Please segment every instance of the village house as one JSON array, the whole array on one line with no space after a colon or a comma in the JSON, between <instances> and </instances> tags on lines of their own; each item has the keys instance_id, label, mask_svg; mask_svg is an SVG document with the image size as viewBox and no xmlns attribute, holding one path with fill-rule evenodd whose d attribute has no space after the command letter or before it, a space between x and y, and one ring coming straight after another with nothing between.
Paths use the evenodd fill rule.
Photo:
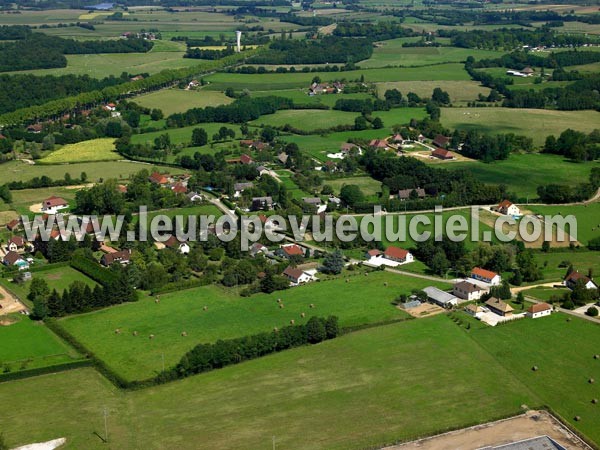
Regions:
<instances>
[{"instance_id":1,"label":"village house","mask_svg":"<svg viewBox=\"0 0 600 450\"><path fill-rule=\"evenodd\" d=\"M260 176L267 175L269 174L269 170L264 166L260 165L262 166L257 166L257 168L256 169L259 175Z\"/></svg>"},{"instance_id":2,"label":"village house","mask_svg":"<svg viewBox=\"0 0 600 450\"><path fill-rule=\"evenodd\" d=\"M8 251L17 252L24 249L25 245L25 240L20 236L12 236L7 242L7 243L6 247Z\"/></svg>"},{"instance_id":3,"label":"village house","mask_svg":"<svg viewBox=\"0 0 600 450\"><path fill-rule=\"evenodd\" d=\"M265 210L271 210L273 207L273 201L272 197L268 196L264 197L253 197L251 207L252 211Z\"/></svg>"},{"instance_id":4,"label":"village house","mask_svg":"<svg viewBox=\"0 0 600 450\"><path fill-rule=\"evenodd\" d=\"M546 303L542 302L543 303L537 303L533 305L527 309L526 316L534 319L546 316L551 315L553 309L552 306Z\"/></svg>"},{"instance_id":5,"label":"village house","mask_svg":"<svg viewBox=\"0 0 600 450\"><path fill-rule=\"evenodd\" d=\"M411 198L411 195L415 196L419 199L425 198L426 197L426 193L424 189L420 188L415 188L417 189L405 189L399 190L397 195L390 195L390 199L397 198L402 201L406 200ZM411 194L414 192L416 194Z\"/></svg>"},{"instance_id":6,"label":"village house","mask_svg":"<svg viewBox=\"0 0 600 450\"><path fill-rule=\"evenodd\" d=\"M359 154L361 153L361 149L356 144L350 143L342 143L340 147L340 149L341 153L345 155L351 152L356 149L356 150Z\"/></svg>"},{"instance_id":7,"label":"village house","mask_svg":"<svg viewBox=\"0 0 600 450\"><path fill-rule=\"evenodd\" d=\"M235 183L233 188L234 192L234 197L236 198L240 197L243 191L247 189L252 189L255 185L251 182L243 182L239 183Z\"/></svg>"},{"instance_id":8,"label":"village house","mask_svg":"<svg viewBox=\"0 0 600 450\"><path fill-rule=\"evenodd\" d=\"M374 139L369 142L369 146L374 149L382 149L386 150L390 148L388 143L386 140L382 139Z\"/></svg>"},{"instance_id":9,"label":"village house","mask_svg":"<svg viewBox=\"0 0 600 450\"><path fill-rule=\"evenodd\" d=\"M439 147L432 151L431 156L438 159L443 160L451 160L455 159L455 155L451 152L445 149Z\"/></svg>"},{"instance_id":10,"label":"village house","mask_svg":"<svg viewBox=\"0 0 600 450\"><path fill-rule=\"evenodd\" d=\"M327 208L327 205L322 202L321 198L317 197L304 197L306 198L302 198L303 203L304 203L311 206L315 208L317 213L325 212Z\"/></svg>"},{"instance_id":11,"label":"village house","mask_svg":"<svg viewBox=\"0 0 600 450\"><path fill-rule=\"evenodd\" d=\"M483 311L483 309L479 306L475 304L469 304L464 309L466 313L474 317L479 317L479 316Z\"/></svg>"},{"instance_id":12,"label":"village house","mask_svg":"<svg viewBox=\"0 0 600 450\"><path fill-rule=\"evenodd\" d=\"M430 286L424 288L423 291L427 294L429 301L430 301L442 307L446 308L450 308L458 304L458 298L451 294L447 292L441 290L435 287Z\"/></svg>"},{"instance_id":13,"label":"village house","mask_svg":"<svg viewBox=\"0 0 600 450\"><path fill-rule=\"evenodd\" d=\"M283 271L283 275L290 280L290 285L295 286L312 281L313 281L313 276L309 274L301 269L289 266Z\"/></svg>"},{"instance_id":14,"label":"village house","mask_svg":"<svg viewBox=\"0 0 600 450\"><path fill-rule=\"evenodd\" d=\"M390 138L391 142L395 143L396 144L404 144L405 142L405 141L404 137L400 134L396 134Z\"/></svg>"},{"instance_id":15,"label":"village house","mask_svg":"<svg viewBox=\"0 0 600 450\"><path fill-rule=\"evenodd\" d=\"M160 185L165 185L169 183L170 181L169 177L170 176L161 174L158 172L153 172L149 177L149 181L152 183Z\"/></svg>"},{"instance_id":16,"label":"village house","mask_svg":"<svg viewBox=\"0 0 600 450\"><path fill-rule=\"evenodd\" d=\"M501 316L506 317L511 317L513 313L514 309L508 304L500 299L492 297L485 302L486 306L494 313Z\"/></svg>"},{"instance_id":17,"label":"village house","mask_svg":"<svg viewBox=\"0 0 600 450\"><path fill-rule=\"evenodd\" d=\"M201 85L200 84L197 80L192 80L188 83L187 88L188 90L191 89L195 88Z\"/></svg>"},{"instance_id":18,"label":"village house","mask_svg":"<svg viewBox=\"0 0 600 450\"><path fill-rule=\"evenodd\" d=\"M190 192L186 194L186 198L191 202L202 201L203 199L202 195L194 191L195 192Z\"/></svg>"},{"instance_id":19,"label":"village house","mask_svg":"<svg viewBox=\"0 0 600 450\"><path fill-rule=\"evenodd\" d=\"M27 132L36 134L40 133L43 129L43 125L38 123L39 124L33 124L28 126L26 130L27 130Z\"/></svg>"},{"instance_id":20,"label":"village house","mask_svg":"<svg viewBox=\"0 0 600 450\"><path fill-rule=\"evenodd\" d=\"M144 79L145 78L141 75L137 75L137 76L132 77L131 76L130 81L134 82L136 81L140 81Z\"/></svg>"},{"instance_id":21,"label":"village house","mask_svg":"<svg viewBox=\"0 0 600 450\"><path fill-rule=\"evenodd\" d=\"M390 260L401 264L413 262L414 258L412 254L408 251L404 249L394 246L390 246L385 250L383 254L385 258Z\"/></svg>"},{"instance_id":22,"label":"village house","mask_svg":"<svg viewBox=\"0 0 600 450\"><path fill-rule=\"evenodd\" d=\"M177 182L172 185L171 188L172 191L177 194L186 194L187 192L187 188L185 184L181 182Z\"/></svg>"},{"instance_id":23,"label":"village house","mask_svg":"<svg viewBox=\"0 0 600 450\"><path fill-rule=\"evenodd\" d=\"M175 249L181 254L187 255L190 251L190 247L188 243L184 241L179 241L175 236L171 235L167 240L163 242L163 243L166 248Z\"/></svg>"},{"instance_id":24,"label":"village house","mask_svg":"<svg viewBox=\"0 0 600 450\"><path fill-rule=\"evenodd\" d=\"M367 251L365 256L368 259L381 257L383 254L383 252L377 249L371 249Z\"/></svg>"},{"instance_id":25,"label":"village house","mask_svg":"<svg viewBox=\"0 0 600 450\"><path fill-rule=\"evenodd\" d=\"M522 213L520 213L520 209L514 204L508 200L503 200L496 208L497 212L504 215L513 216L518 216Z\"/></svg>"},{"instance_id":26,"label":"village house","mask_svg":"<svg viewBox=\"0 0 600 450\"><path fill-rule=\"evenodd\" d=\"M56 214L60 210L65 209L69 207L68 202L62 198L56 196L52 196L42 201L41 211L50 214Z\"/></svg>"},{"instance_id":27,"label":"village house","mask_svg":"<svg viewBox=\"0 0 600 450\"><path fill-rule=\"evenodd\" d=\"M257 242L253 244L252 245L249 250L249 254L251 257L255 257L259 254L261 254L265 255L269 252L268 247L260 243Z\"/></svg>"},{"instance_id":28,"label":"village house","mask_svg":"<svg viewBox=\"0 0 600 450\"><path fill-rule=\"evenodd\" d=\"M475 300L479 300L484 291L480 287L473 283L466 281L461 281L453 285L453 294L458 297L464 300L470 301Z\"/></svg>"},{"instance_id":29,"label":"village house","mask_svg":"<svg viewBox=\"0 0 600 450\"><path fill-rule=\"evenodd\" d=\"M110 253L106 253L101 257L100 262L103 266L108 267L114 263L119 263L123 265L129 264L130 261L131 251L130 249L126 249Z\"/></svg>"},{"instance_id":30,"label":"village house","mask_svg":"<svg viewBox=\"0 0 600 450\"><path fill-rule=\"evenodd\" d=\"M597 289L598 285L589 277L584 275L577 271L573 271L564 278L563 284L568 288L572 290L576 287L577 283L581 280L581 281L586 289Z\"/></svg>"},{"instance_id":31,"label":"village house","mask_svg":"<svg viewBox=\"0 0 600 450\"><path fill-rule=\"evenodd\" d=\"M286 152L282 152L278 154L277 158L280 163L286 166L289 156Z\"/></svg>"},{"instance_id":32,"label":"village house","mask_svg":"<svg viewBox=\"0 0 600 450\"><path fill-rule=\"evenodd\" d=\"M305 250L300 246L296 244L285 244L280 246L280 249L278 249L277 253L285 258L289 259L293 257L303 257L305 254Z\"/></svg>"},{"instance_id":33,"label":"village house","mask_svg":"<svg viewBox=\"0 0 600 450\"><path fill-rule=\"evenodd\" d=\"M240 162L246 165L255 163L254 162L250 155L245 154L242 154L240 157Z\"/></svg>"},{"instance_id":34,"label":"village house","mask_svg":"<svg viewBox=\"0 0 600 450\"><path fill-rule=\"evenodd\" d=\"M10 231L14 231L20 228L21 223L19 219L14 219L12 220L6 224L6 228Z\"/></svg>"},{"instance_id":35,"label":"village house","mask_svg":"<svg viewBox=\"0 0 600 450\"><path fill-rule=\"evenodd\" d=\"M494 286L500 285L501 281L501 276L495 272L487 270L478 267L474 267L471 272L471 278Z\"/></svg>"},{"instance_id":36,"label":"village house","mask_svg":"<svg viewBox=\"0 0 600 450\"><path fill-rule=\"evenodd\" d=\"M437 135L436 135L432 142L432 144L443 149L445 149L448 145L450 141L450 138L439 134Z\"/></svg>"},{"instance_id":37,"label":"village house","mask_svg":"<svg viewBox=\"0 0 600 450\"><path fill-rule=\"evenodd\" d=\"M25 270L29 268L29 264L21 256L21 255L13 251L9 251L3 258L3 265L10 266L14 265L18 266L18 270Z\"/></svg>"}]
</instances>

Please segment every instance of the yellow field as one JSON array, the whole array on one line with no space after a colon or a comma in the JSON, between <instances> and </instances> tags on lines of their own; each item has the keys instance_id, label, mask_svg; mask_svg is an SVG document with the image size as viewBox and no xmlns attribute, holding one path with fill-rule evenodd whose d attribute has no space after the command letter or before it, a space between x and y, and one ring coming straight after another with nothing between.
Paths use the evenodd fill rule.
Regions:
<instances>
[{"instance_id":1,"label":"yellow field","mask_svg":"<svg viewBox=\"0 0 600 450\"><path fill-rule=\"evenodd\" d=\"M40 160L39 163L56 164L78 162L116 160L121 157L114 151L114 138L101 138L88 141L84 141L79 143L66 145Z\"/></svg>"}]
</instances>

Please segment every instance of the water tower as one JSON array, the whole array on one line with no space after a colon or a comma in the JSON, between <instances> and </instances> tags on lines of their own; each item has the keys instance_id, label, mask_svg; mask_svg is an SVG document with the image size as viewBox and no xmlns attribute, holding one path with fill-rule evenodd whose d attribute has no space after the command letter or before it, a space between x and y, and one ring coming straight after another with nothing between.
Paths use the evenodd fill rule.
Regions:
<instances>
[{"instance_id":1,"label":"water tower","mask_svg":"<svg viewBox=\"0 0 600 450\"><path fill-rule=\"evenodd\" d=\"M237 52L241 52L241 40L242 32L240 31L236 31L236 39L237 43L236 46L236 50Z\"/></svg>"}]
</instances>

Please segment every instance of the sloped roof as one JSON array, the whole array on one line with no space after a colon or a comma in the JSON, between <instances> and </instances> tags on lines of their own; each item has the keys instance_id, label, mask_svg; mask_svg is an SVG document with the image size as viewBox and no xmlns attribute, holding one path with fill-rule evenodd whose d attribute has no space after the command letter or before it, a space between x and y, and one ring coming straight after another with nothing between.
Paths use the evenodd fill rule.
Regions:
<instances>
[{"instance_id":1,"label":"sloped roof","mask_svg":"<svg viewBox=\"0 0 600 450\"><path fill-rule=\"evenodd\" d=\"M472 274L482 278L488 279L492 279L499 274L497 274L497 273L477 267L476 267L472 269Z\"/></svg>"},{"instance_id":2,"label":"sloped roof","mask_svg":"<svg viewBox=\"0 0 600 450\"><path fill-rule=\"evenodd\" d=\"M386 249L384 253L385 255L393 258L406 259L406 258L409 253L407 250L398 247L392 246L391 246Z\"/></svg>"},{"instance_id":3,"label":"sloped roof","mask_svg":"<svg viewBox=\"0 0 600 450\"><path fill-rule=\"evenodd\" d=\"M514 309L508 304L500 299L493 297L490 298L490 299L486 301L486 305L494 309L498 310L502 312L512 312Z\"/></svg>"},{"instance_id":4,"label":"sloped roof","mask_svg":"<svg viewBox=\"0 0 600 450\"><path fill-rule=\"evenodd\" d=\"M552 310L552 306L544 302L540 303L533 304L529 309L528 307L527 312L532 313L536 313L546 311L548 310Z\"/></svg>"}]
</instances>

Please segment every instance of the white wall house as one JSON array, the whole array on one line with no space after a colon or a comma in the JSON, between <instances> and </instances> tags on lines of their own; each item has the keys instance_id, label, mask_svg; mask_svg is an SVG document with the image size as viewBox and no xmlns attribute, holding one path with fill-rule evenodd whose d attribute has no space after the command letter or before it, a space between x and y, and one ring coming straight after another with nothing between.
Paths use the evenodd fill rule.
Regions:
<instances>
[{"instance_id":1,"label":"white wall house","mask_svg":"<svg viewBox=\"0 0 600 450\"><path fill-rule=\"evenodd\" d=\"M500 285L502 280L500 275L492 271L486 270L475 266L471 273L471 278L494 286Z\"/></svg>"}]
</instances>

